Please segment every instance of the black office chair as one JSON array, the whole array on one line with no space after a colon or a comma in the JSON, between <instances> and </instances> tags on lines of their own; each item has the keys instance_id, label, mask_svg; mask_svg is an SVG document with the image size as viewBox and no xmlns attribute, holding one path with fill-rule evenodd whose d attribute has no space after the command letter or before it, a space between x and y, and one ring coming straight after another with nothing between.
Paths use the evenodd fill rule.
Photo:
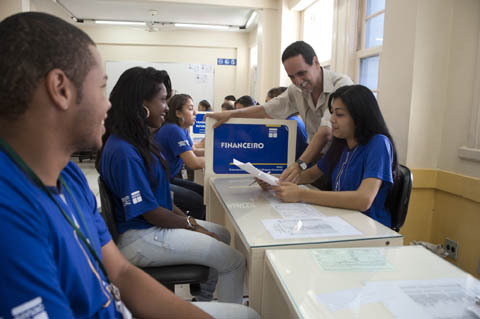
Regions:
<instances>
[{"instance_id":1,"label":"black office chair","mask_svg":"<svg viewBox=\"0 0 480 319\"><path fill-rule=\"evenodd\" d=\"M193 296L199 293L199 284L204 282L208 279L209 271L209 267L201 265L195 265L188 264L184 265L161 266L153 267L145 267L141 269L161 283L173 292L175 284L190 284L190 290ZM117 242L118 236L119 236L114 218L112 206L112 195L101 178L100 176L98 180L101 202L101 207L100 212L109 230L114 242Z\"/></svg>"},{"instance_id":2,"label":"black office chair","mask_svg":"<svg viewBox=\"0 0 480 319\"><path fill-rule=\"evenodd\" d=\"M396 180L393 186L388 195L386 200L385 207L390 211L391 215L391 228L398 232L403 225L406 219L408 208L412 187L413 177L411 172L409 168L405 166L400 164L398 170L398 175Z\"/></svg>"}]
</instances>

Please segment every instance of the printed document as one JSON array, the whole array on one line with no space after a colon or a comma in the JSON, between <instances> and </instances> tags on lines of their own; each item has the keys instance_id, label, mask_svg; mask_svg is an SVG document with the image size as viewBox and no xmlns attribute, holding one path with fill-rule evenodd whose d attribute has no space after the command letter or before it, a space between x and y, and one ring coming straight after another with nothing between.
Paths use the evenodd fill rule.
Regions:
<instances>
[{"instance_id":1,"label":"printed document","mask_svg":"<svg viewBox=\"0 0 480 319\"><path fill-rule=\"evenodd\" d=\"M367 271L390 270L394 268L386 259L385 250L380 248L357 248L351 249L345 248L343 249L318 249L312 250L312 254L319 265L326 271Z\"/></svg>"},{"instance_id":2,"label":"printed document","mask_svg":"<svg viewBox=\"0 0 480 319\"><path fill-rule=\"evenodd\" d=\"M338 216L331 217L327 217L315 219L302 219L298 220L290 219L270 219L262 220L265 227L274 239L287 239L304 238L327 237L347 236L356 235L361 235L361 232L351 225L346 222Z\"/></svg>"},{"instance_id":3,"label":"printed document","mask_svg":"<svg viewBox=\"0 0 480 319\"><path fill-rule=\"evenodd\" d=\"M264 192L263 197L270 202L271 206L285 219L303 219L322 218L326 216L320 212L309 204L301 203L285 203L273 196L272 192Z\"/></svg>"},{"instance_id":4,"label":"printed document","mask_svg":"<svg viewBox=\"0 0 480 319\"><path fill-rule=\"evenodd\" d=\"M386 281L377 281L365 282L362 287L317 295L317 299L333 312L349 308L357 308L363 304L381 302L397 319L423 318L434 319L478 319L476 312L475 297L480 291L480 282L470 275L468 279L460 278L421 280Z\"/></svg>"}]
</instances>

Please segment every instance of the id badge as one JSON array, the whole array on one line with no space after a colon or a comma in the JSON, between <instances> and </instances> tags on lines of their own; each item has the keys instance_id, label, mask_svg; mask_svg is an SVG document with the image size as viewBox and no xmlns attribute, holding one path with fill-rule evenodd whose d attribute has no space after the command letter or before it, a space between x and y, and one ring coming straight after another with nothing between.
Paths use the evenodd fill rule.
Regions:
<instances>
[{"instance_id":1,"label":"id badge","mask_svg":"<svg viewBox=\"0 0 480 319\"><path fill-rule=\"evenodd\" d=\"M132 319L132 316L130 312L123 302L121 301L119 289L114 285L110 284L109 289L114 299L116 311L120 313L121 314L123 319Z\"/></svg>"},{"instance_id":2,"label":"id badge","mask_svg":"<svg viewBox=\"0 0 480 319\"><path fill-rule=\"evenodd\" d=\"M188 174L186 169L184 167L183 169L182 167L181 172L182 179L187 180L188 180Z\"/></svg>"}]
</instances>

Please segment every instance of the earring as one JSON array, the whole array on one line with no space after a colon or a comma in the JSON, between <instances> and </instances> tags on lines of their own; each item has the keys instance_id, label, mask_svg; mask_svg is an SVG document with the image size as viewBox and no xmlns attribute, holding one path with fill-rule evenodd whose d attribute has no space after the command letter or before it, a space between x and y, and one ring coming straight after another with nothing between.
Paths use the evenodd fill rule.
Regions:
<instances>
[{"instance_id":1,"label":"earring","mask_svg":"<svg viewBox=\"0 0 480 319\"><path fill-rule=\"evenodd\" d=\"M146 119L148 119L150 115L150 112L148 108L144 105L143 106L144 110L145 108L146 115Z\"/></svg>"}]
</instances>

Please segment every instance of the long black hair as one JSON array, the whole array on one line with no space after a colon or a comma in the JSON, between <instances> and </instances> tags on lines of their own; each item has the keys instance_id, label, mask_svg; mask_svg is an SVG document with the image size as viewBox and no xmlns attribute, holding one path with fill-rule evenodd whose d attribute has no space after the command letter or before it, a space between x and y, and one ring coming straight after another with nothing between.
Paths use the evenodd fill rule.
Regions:
<instances>
[{"instance_id":1,"label":"long black hair","mask_svg":"<svg viewBox=\"0 0 480 319\"><path fill-rule=\"evenodd\" d=\"M144 101L150 101L160 90L160 85L164 84L167 90L167 96L171 95L171 82L168 74L165 70L160 71L150 67L146 68L138 67L134 67L127 70L122 74L112 90L110 96L111 107L107 114L108 116L105 122L106 131L102 138L103 145L97 157L96 167L99 171L99 163L104 146L109 136L114 134L131 144L138 150L144 161L151 180L157 185L152 176L152 167L154 160L152 153L158 158L165 169L168 169L159 149L152 141L152 134L147 124L147 114L144 106Z\"/></svg>"},{"instance_id":2,"label":"long black hair","mask_svg":"<svg viewBox=\"0 0 480 319\"><path fill-rule=\"evenodd\" d=\"M353 120L355 127L354 136L358 143L362 145L367 144L372 137L378 134L383 134L389 139L392 146L393 153L392 172L394 181L396 180L398 168L397 154L395 144L390 134L383 117L376 99L372 92L366 87L362 85L352 85L341 87L331 94L328 101L328 108L332 114L332 103L334 99L339 98L347 108ZM328 164L328 171L326 172L328 184L328 188L331 189L331 175L333 170L340 159L341 155L346 144L346 140L333 137L332 143L325 156Z\"/></svg>"}]
</instances>

